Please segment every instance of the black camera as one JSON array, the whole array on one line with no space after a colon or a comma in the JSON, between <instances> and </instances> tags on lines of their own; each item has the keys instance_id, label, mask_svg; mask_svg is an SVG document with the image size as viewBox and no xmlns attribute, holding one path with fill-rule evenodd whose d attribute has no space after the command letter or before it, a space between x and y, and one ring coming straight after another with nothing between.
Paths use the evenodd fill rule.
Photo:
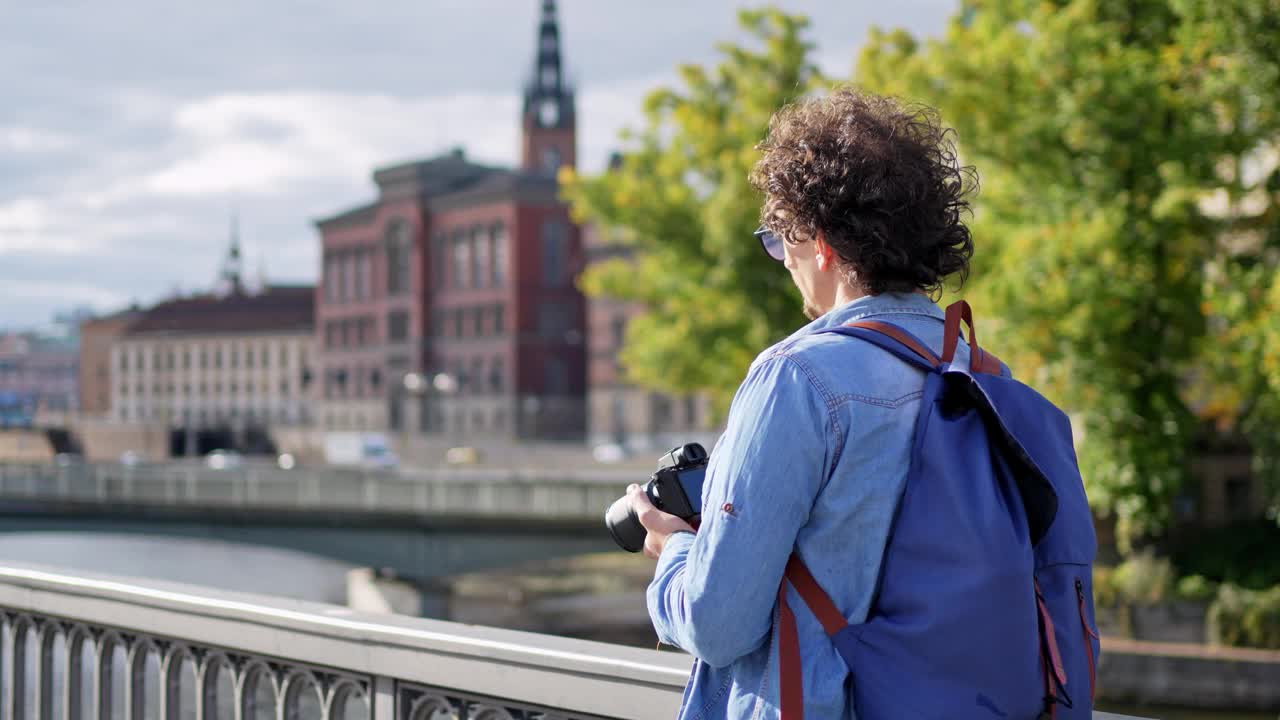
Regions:
<instances>
[{"instance_id":1,"label":"black camera","mask_svg":"<svg viewBox=\"0 0 1280 720\"><path fill-rule=\"evenodd\" d=\"M690 443L674 449L660 459L657 470L643 489L648 498L658 509L681 518L696 526L701 510L702 489L709 455L699 443ZM647 532L640 522L625 496L612 503L605 515L605 524L616 543L629 552L639 552L643 547Z\"/></svg>"}]
</instances>

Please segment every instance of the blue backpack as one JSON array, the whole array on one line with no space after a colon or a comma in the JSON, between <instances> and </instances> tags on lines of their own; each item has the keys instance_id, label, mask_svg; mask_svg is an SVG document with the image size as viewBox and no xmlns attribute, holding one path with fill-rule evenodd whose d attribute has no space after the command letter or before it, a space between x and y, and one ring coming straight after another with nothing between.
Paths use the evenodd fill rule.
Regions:
<instances>
[{"instance_id":1,"label":"blue backpack","mask_svg":"<svg viewBox=\"0 0 1280 720\"><path fill-rule=\"evenodd\" d=\"M1090 719L1100 644L1095 630L1092 585L1096 537L1066 415L1037 392L1007 376L1002 362L977 347L970 307L962 301L948 307L941 360L914 336L887 322L858 322L825 330L870 342L927 372L915 434L911 465L890 533L868 618L851 626L794 553L779 593L782 720L803 718L803 692L795 618L786 601L785 582L790 582L826 629L849 668L856 711L860 720L915 718ZM963 319L969 326L970 368L952 365Z\"/></svg>"}]
</instances>

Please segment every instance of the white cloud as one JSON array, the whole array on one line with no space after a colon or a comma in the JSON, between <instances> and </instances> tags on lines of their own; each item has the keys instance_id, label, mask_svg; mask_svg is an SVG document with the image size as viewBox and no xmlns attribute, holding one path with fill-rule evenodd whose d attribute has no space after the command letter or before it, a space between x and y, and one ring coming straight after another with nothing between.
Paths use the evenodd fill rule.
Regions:
<instances>
[{"instance_id":1,"label":"white cloud","mask_svg":"<svg viewBox=\"0 0 1280 720\"><path fill-rule=\"evenodd\" d=\"M71 137L45 129L19 126L0 126L0 152L37 153L59 151L71 147L73 142Z\"/></svg>"},{"instance_id":2,"label":"white cloud","mask_svg":"<svg viewBox=\"0 0 1280 720\"><path fill-rule=\"evenodd\" d=\"M128 303L130 299L126 294L106 288L75 283L66 283L54 281L29 281L18 280L5 283L4 294L15 299L20 298L25 301L55 301L62 306L88 305L99 308L119 307Z\"/></svg>"},{"instance_id":3,"label":"white cloud","mask_svg":"<svg viewBox=\"0 0 1280 720\"><path fill-rule=\"evenodd\" d=\"M516 95L480 94L432 98L398 98L390 96L292 92L220 95L186 103L172 111L172 124L177 134L173 150L161 166L125 188L162 195L200 195L210 193L268 193L285 191L291 183L320 179L364 180L375 165L438 152L454 145L465 146L471 156L496 163L514 159L517 143L518 107Z\"/></svg>"}]
</instances>

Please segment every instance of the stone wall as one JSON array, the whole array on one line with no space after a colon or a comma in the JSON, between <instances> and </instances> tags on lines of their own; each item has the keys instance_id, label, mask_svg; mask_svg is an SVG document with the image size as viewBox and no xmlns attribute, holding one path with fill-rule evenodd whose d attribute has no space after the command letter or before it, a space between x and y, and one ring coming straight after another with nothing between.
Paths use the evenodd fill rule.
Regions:
<instances>
[{"instance_id":1,"label":"stone wall","mask_svg":"<svg viewBox=\"0 0 1280 720\"><path fill-rule=\"evenodd\" d=\"M1214 647L1191 644L1141 642L1104 637L1099 672L1099 696L1114 702L1238 710L1280 711L1280 652Z\"/></svg>"}]
</instances>

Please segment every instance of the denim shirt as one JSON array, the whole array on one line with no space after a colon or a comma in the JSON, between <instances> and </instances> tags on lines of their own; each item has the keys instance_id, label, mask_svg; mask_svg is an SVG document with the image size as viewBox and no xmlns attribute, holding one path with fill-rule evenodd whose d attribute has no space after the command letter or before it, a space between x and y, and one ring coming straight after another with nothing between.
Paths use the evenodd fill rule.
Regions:
<instances>
[{"instance_id":1,"label":"denim shirt","mask_svg":"<svg viewBox=\"0 0 1280 720\"><path fill-rule=\"evenodd\" d=\"M779 718L779 679L776 598L787 560L794 549L851 624L865 621L895 508L905 483L924 378L923 371L867 342L816 330L865 318L898 324L941 354L944 312L923 294L886 294L864 297L833 310L758 356L732 402L725 432L711 454L698 534L673 534L660 557L646 597L649 613L660 640L688 651L696 658L679 719ZM789 587L788 601L796 616L801 649L806 717L855 718L845 663L801 598ZM962 341L957 349L956 363L968 363L968 349Z\"/></svg>"}]
</instances>

